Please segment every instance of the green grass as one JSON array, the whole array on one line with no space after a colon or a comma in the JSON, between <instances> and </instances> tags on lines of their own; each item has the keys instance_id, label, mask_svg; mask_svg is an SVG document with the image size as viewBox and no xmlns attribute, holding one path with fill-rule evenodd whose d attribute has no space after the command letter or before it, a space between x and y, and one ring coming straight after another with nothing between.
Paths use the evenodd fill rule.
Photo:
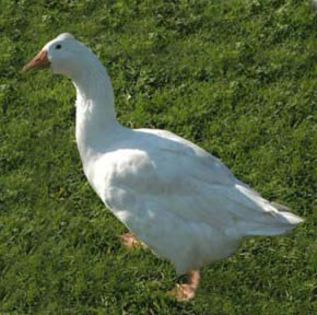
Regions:
<instances>
[{"instance_id":1,"label":"green grass","mask_svg":"<svg viewBox=\"0 0 317 315\"><path fill-rule=\"evenodd\" d=\"M281 314L317 314L317 80L317 14L309 7L309 1L290 0L162 1L102 1L20 1L2 0L0 14L0 301L0 314L220 314ZM102 204L84 178L74 138L74 111L75 91L68 80L45 71L22 76L19 69L49 40L64 31L71 32L95 51L107 67L113 80L119 121L126 126L168 129L193 141L222 159L238 177L252 186L266 197L285 204L307 220L288 237L248 239L236 254L227 261L204 268L201 287L196 300L187 304L179 304L167 297L164 292L172 288L177 278L173 266L146 251L128 252L121 247L118 236L126 230Z\"/></svg>"}]
</instances>

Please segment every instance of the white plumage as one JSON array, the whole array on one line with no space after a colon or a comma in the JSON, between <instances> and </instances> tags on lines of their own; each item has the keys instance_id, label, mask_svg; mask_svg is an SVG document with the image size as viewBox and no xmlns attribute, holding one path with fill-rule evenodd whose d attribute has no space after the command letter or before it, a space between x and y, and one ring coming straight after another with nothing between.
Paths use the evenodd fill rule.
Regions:
<instances>
[{"instance_id":1,"label":"white plumage","mask_svg":"<svg viewBox=\"0 0 317 315\"><path fill-rule=\"evenodd\" d=\"M284 211L283 207L269 202L233 176L229 169L216 158L194 144L168 131L147 129L132 130L125 128L118 123L115 116L113 91L110 80L103 66L89 49L68 34L61 34L43 48L54 72L63 74L71 78L77 90L76 113L76 138L85 173L89 182L104 203L114 214L131 231L157 254L170 260L175 266L179 273L185 273L231 255L238 247L243 237L258 235L274 235L283 234L294 228L302 219L293 214Z\"/></svg>"}]
</instances>

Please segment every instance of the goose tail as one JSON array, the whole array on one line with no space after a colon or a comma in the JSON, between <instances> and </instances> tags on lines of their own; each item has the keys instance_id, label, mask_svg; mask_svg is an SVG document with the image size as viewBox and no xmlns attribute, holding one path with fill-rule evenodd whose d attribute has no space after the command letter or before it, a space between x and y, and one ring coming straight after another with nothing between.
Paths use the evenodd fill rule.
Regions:
<instances>
[{"instance_id":1,"label":"goose tail","mask_svg":"<svg viewBox=\"0 0 317 315\"><path fill-rule=\"evenodd\" d=\"M290 209L287 207L274 202L271 202L271 205L278 210L278 212L280 215L281 221L286 224L290 226L291 230L292 229L302 222L304 222L304 219L290 212L289 213Z\"/></svg>"},{"instance_id":2,"label":"goose tail","mask_svg":"<svg viewBox=\"0 0 317 315\"><path fill-rule=\"evenodd\" d=\"M250 201L252 201L253 207L253 212L252 212L254 216L250 216L250 221L246 225L245 234L248 236L273 236L277 235L286 234L292 231L296 226L304 221L302 218L290 212L290 209L287 207L274 202L271 202L261 197L259 194L245 186L238 185L237 187L244 195Z\"/></svg>"}]
</instances>

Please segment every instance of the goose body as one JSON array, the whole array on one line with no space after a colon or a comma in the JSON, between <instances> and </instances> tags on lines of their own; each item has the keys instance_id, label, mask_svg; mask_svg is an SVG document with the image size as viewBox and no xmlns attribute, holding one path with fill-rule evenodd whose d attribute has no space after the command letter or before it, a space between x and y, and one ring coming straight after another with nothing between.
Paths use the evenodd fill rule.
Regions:
<instances>
[{"instance_id":1,"label":"goose body","mask_svg":"<svg viewBox=\"0 0 317 315\"><path fill-rule=\"evenodd\" d=\"M189 142L167 131L141 129L137 130L122 129L104 150L95 152L84 164L84 171L91 185L105 204L121 222L156 253L172 261L179 273L184 273L231 255L238 247L242 238L247 236L284 234L292 229L301 220L290 213L281 212L269 202L262 198L246 185L238 181L226 167L218 160L203 150Z\"/></svg>"},{"instance_id":2,"label":"goose body","mask_svg":"<svg viewBox=\"0 0 317 315\"><path fill-rule=\"evenodd\" d=\"M200 268L205 265L229 256L236 250L244 237L260 235L277 235L287 233L303 220L297 216L285 211L285 207L274 204L266 200L248 186L234 177L230 170L216 158L198 146L168 131L151 129L128 129L118 123L115 116L113 91L110 80L105 69L94 54L85 46L68 34L62 34L42 48L41 53L45 52L50 65L54 72L63 74L71 78L77 90L76 111L76 139L85 174L90 184L104 203L123 224L157 254L171 261L175 266L178 273L186 273ZM29 64L26 68L37 68Z\"/></svg>"}]
</instances>

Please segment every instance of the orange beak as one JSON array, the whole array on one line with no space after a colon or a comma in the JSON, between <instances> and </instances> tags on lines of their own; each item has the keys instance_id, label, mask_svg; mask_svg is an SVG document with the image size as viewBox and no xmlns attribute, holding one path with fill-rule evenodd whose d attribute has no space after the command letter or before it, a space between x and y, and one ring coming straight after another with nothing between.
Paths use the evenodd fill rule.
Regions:
<instances>
[{"instance_id":1,"label":"orange beak","mask_svg":"<svg viewBox=\"0 0 317 315\"><path fill-rule=\"evenodd\" d=\"M25 72L34 69L44 69L49 67L50 66L50 62L48 59L46 50L41 50L38 55L34 56L36 57L34 58L23 67L22 72Z\"/></svg>"}]
</instances>

